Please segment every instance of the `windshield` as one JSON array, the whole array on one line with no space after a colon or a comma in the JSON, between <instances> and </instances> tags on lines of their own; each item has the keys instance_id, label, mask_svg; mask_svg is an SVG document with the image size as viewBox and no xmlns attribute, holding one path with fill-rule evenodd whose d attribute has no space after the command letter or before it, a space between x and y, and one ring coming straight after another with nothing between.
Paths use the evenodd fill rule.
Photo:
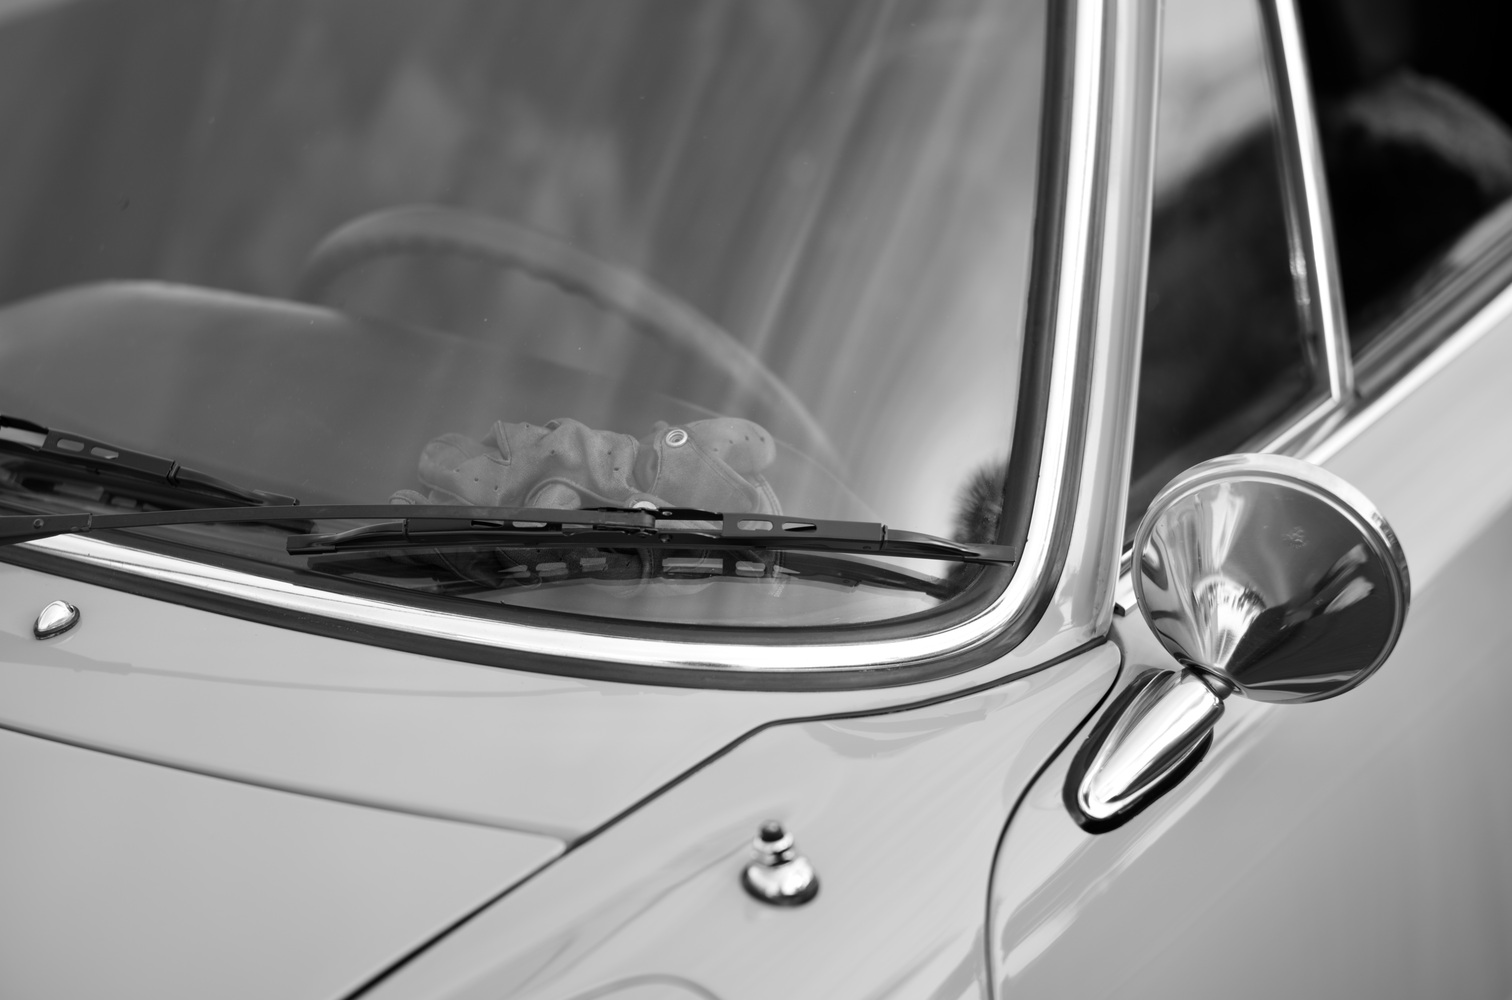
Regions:
<instances>
[{"instance_id":1,"label":"windshield","mask_svg":"<svg viewBox=\"0 0 1512 1000\"><path fill-rule=\"evenodd\" d=\"M994 541L1015 406L1029 264L1045 31L1041 0L79 0L0 4L0 113L8 143L0 164L0 413L171 459L242 486L322 503L577 507L670 507L868 521L970 541ZM924 561L754 552L745 560L686 553L451 550L290 556L285 527L241 523L164 528L119 540L209 559L232 557L305 578L633 620L764 625L868 622L929 609L959 593L981 569ZM0 498L11 510L156 507L165 497L0 455Z\"/></svg>"}]
</instances>

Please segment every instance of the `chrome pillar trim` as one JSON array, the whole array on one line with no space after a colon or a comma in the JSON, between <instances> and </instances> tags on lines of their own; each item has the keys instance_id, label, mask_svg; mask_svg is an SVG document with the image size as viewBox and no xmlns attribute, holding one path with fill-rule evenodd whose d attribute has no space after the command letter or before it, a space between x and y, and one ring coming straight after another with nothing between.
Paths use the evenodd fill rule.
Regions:
<instances>
[{"instance_id":1,"label":"chrome pillar trim","mask_svg":"<svg viewBox=\"0 0 1512 1000\"><path fill-rule=\"evenodd\" d=\"M1119 75L1108 81L1109 126L1112 131L1113 177L1108 180L1104 246L1100 248L1102 269L1096 313L1098 364L1087 403L1089 425L1080 503L1076 520L1081 537L1075 557L1079 565L1097 569L1068 579L1062 595L1067 617L1084 623L1087 637L1106 635L1113 619L1119 554L1123 548L1123 511L1127 508L1145 308L1154 179L1161 28L1164 4L1110 3L1107 10L1109 45L1115 49Z\"/></svg>"},{"instance_id":2,"label":"chrome pillar trim","mask_svg":"<svg viewBox=\"0 0 1512 1000\"><path fill-rule=\"evenodd\" d=\"M1123 542L1122 514L1127 504L1145 300L1153 184L1161 4L1132 4L1110 1L1076 4L1076 9L1101 16L1114 70L1105 81L1107 145L1111 158L1101 225L1102 243L1096 247L1098 274L1089 289L1084 321L1089 323L1095 355L1083 395L1088 430L1080 467L1069 557L1085 571L1065 575L1037 632L1044 637L1058 627L1060 643L1086 642L1106 634L1115 613L1115 591Z\"/></svg>"},{"instance_id":3,"label":"chrome pillar trim","mask_svg":"<svg viewBox=\"0 0 1512 1000\"><path fill-rule=\"evenodd\" d=\"M1148 671L1133 680L1116 707L1105 716L1112 722L1104 731L1087 740L1089 755L1074 768L1066 789L1072 814L1083 827L1098 831L1133 809L1199 753L1223 711L1223 700L1197 672L1187 668L1179 672Z\"/></svg>"},{"instance_id":4,"label":"chrome pillar trim","mask_svg":"<svg viewBox=\"0 0 1512 1000\"><path fill-rule=\"evenodd\" d=\"M1355 396L1355 383L1320 139L1295 0L1261 0L1271 56L1271 76L1281 124L1282 175L1286 196L1292 269L1311 360L1333 403L1344 404Z\"/></svg>"},{"instance_id":5,"label":"chrome pillar trim","mask_svg":"<svg viewBox=\"0 0 1512 1000\"><path fill-rule=\"evenodd\" d=\"M34 624L34 636L39 639L49 638L65 633L74 627L81 618L78 608L67 602L59 600L48 603L39 613Z\"/></svg>"},{"instance_id":6,"label":"chrome pillar trim","mask_svg":"<svg viewBox=\"0 0 1512 1000\"><path fill-rule=\"evenodd\" d=\"M1125 333L1127 294L1120 262L1109 260L1145 231L1130 222L1148 215L1148 164L1126 162L1131 150L1148 159L1149 141L1137 142L1141 129L1153 132L1153 119L1136 121L1154 69L1155 6L1113 0L1082 0L1071 7L1068 44L1069 93L1046 113L1061 115L1065 195L1058 204L1039 206L1054 215L1056 258L1044 265L1052 279L1050 328L1032 331L1052 344L1044 435L1023 555L1006 588L971 617L927 634L832 641L790 641L776 628L765 642L697 639L655 639L605 631L587 631L566 620L560 628L415 607L378 597L354 596L113 543L91 536L62 536L25 543L32 549L95 567L275 609L451 643L603 664L700 670L715 674L750 673L778 679L834 671L879 672L928 663L980 647L1002 633L1023 629L1022 638L1068 585L1062 581L1074 535L1109 521L1106 503L1122 495L1123 466L1110 448L1127 449L1126 433L1116 441L1103 440L1108 425L1130 432L1132 417L1122 413L1094 428L1096 447L1083 447L1089 432L1088 409L1108 407L1108 398L1128 375L1102 352L1130 349L1108 346ZM1116 543L1104 554L1101 539L1093 539L1084 555L1105 555L1106 572L1094 581L1110 614ZM1096 497L1086 499L1085 469L1096 473ZM1066 622L1057 617L1042 628L1067 632ZM1076 587L1093 587L1079 567ZM1134 168L1134 192L1124 167ZM1065 640L1073 647L1085 636Z\"/></svg>"}]
</instances>

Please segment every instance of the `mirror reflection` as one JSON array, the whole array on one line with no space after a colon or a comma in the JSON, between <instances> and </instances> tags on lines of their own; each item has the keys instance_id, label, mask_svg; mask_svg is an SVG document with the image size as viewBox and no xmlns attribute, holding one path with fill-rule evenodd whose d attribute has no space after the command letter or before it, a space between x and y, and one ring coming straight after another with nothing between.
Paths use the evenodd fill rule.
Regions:
<instances>
[{"instance_id":1,"label":"mirror reflection","mask_svg":"<svg viewBox=\"0 0 1512 1000\"><path fill-rule=\"evenodd\" d=\"M1250 698L1276 702L1312 701L1336 695L1361 682L1382 663L1396 642L1409 600L1409 581L1401 549L1383 518L1347 484L1308 463L1274 456L1238 456L1199 465L1172 483L1154 503L1138 534L1136 588L1143 611L1162 644L1184 664L1198 668Z\"/></svg>"}]
</instances>

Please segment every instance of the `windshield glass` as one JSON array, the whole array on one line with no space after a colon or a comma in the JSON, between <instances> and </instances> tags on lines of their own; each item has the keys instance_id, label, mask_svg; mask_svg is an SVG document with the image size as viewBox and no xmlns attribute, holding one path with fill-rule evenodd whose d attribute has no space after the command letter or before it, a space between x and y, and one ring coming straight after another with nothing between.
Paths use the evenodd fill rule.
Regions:
<instances>
[{"instance_id":1,"label":"windshield glass","mask_svg":"<svg viewBox=\"0 0 1512 1000\"><path fill-rule=\"evenodd\" d=\"M83 0L52 2L0 2L0 350L0 413L174 460L246 488L297 496L303 502L585 507L650 505L869 521L966 540L993 541L1015 406L1029 260L1045 37L1043 0ZM616 618L730 624L856 623L927 610L959 592L981 570L937 562L761 552L712 560L697 552L463 550L289 556L286 525L187 526L112 538L299 576ZM0 453L0 499L13 510L155 507L171 499Z\"/></svg>"}]
</instances>

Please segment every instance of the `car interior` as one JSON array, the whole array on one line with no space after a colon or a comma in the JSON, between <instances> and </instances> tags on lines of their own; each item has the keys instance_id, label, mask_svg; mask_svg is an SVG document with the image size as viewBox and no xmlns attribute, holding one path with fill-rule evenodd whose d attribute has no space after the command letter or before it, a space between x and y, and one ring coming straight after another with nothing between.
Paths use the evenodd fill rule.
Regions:
<instances>
[{"instance_id":1,"label":"car interior","mask_svg":"<svg viewBox=\"0 0 1512 1000\"><path fill-rule=\"evenodd\" d=\"M1454 249L1476 229L1475 246L1488 242L1478 228L1512 225L1512 215L1494 210L1512 198L1512 76L1505 71L1504 52L1512 17L1505 5L1462 0L1301 0L1299 7L1316 104L1350 339L1357 353L1434 282ZM1289 269L1274 134L1258 127L1225 147L1183 183L1157 195L1152 224L1144 345L1128 531L1166 480L1194 462L1234 449L1274 425L1319 387L1311 384ZM1191 14L1175 6L1168 19ZM1191 138L1165 135L1156 142Z\"/></svg>"},{"instance_id":2,"label":"car interior","mask_svg":"<svg viewBox=\"0 0 1512 1000\"><path fill-rule=\"evenodd\" d=\"M1504 4L1460 0L1305 0L1299 5L1317 100L1343 287L1353 340L1358 347L1380 328L1380 319L1393 313L1403 292L1458 236L1512 194L1512 79L1505 70L1505 46L1512 20Z\"/></svg>"},{"instance_id":3,"label":"car interior","mask_svg":"<svg viewBox=\"0 0 1512 1000\"><path fill-rule=\"evenodd\" d=\"M1155 192L1131 491L1126 528L1129 535L1154 494L1184 468L1232 449L1282 415L1312 390L1291 267L1274 104L1267 76L1263 25L1256 0L1174 0L1167 9L1157 134ZM1222 34L1194 50L1187 37L1216 29Z\"/></svg>"}]
</instances>

